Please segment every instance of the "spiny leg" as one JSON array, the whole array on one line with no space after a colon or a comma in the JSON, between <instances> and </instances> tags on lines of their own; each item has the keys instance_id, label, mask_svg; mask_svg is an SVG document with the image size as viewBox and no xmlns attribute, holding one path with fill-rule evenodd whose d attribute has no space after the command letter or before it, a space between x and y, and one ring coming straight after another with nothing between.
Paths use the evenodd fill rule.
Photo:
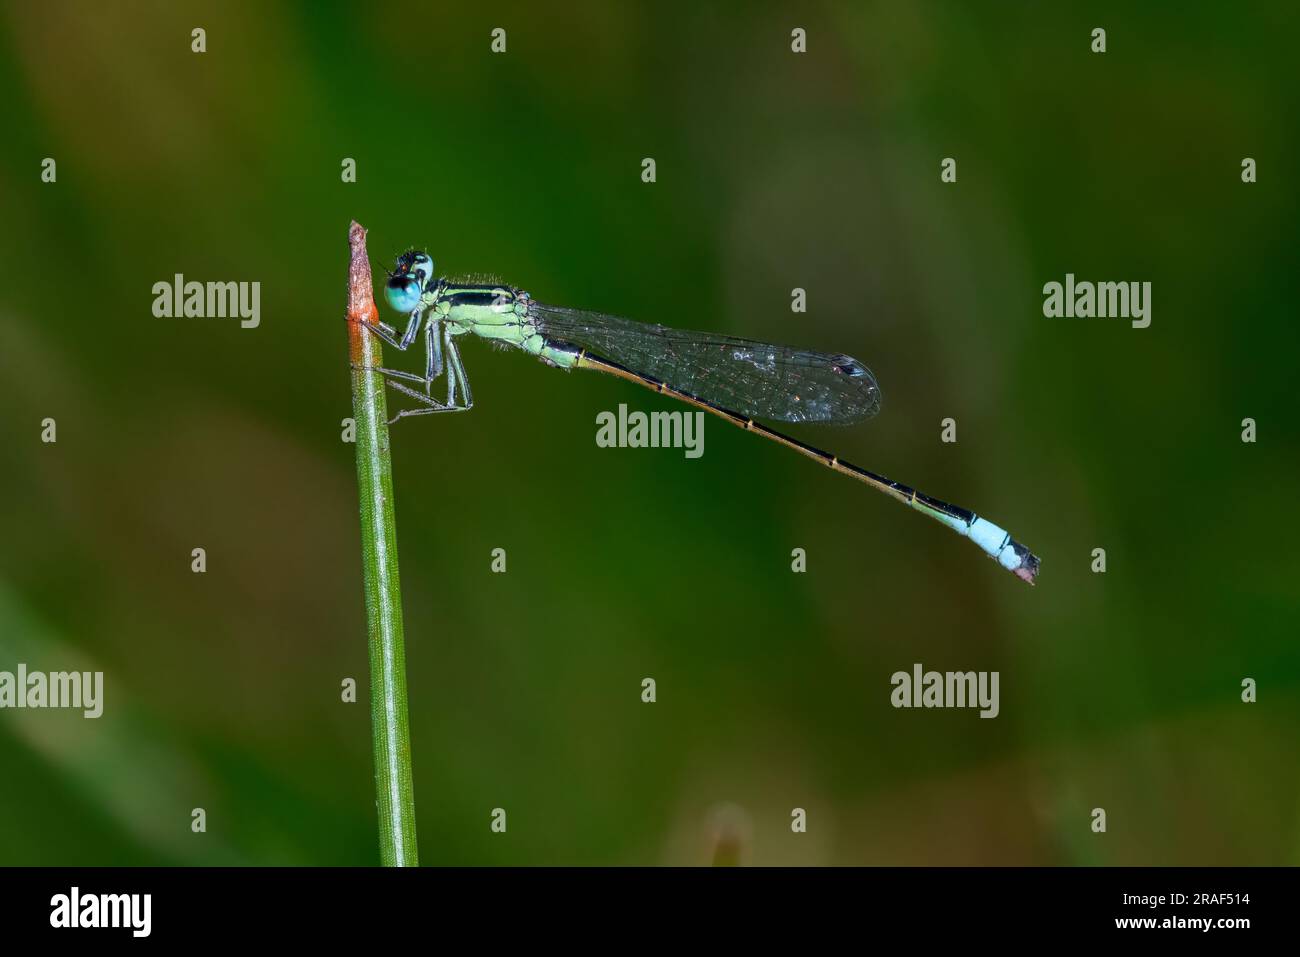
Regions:
<instances>
[{"instance_id":1,"label":"spiny leg","mask_svg":"<svg viewBox=\"0 0 1300 957\"><path fill-rule=\"evenodd\" d=\"M390 380L386 384L396 390L417 400L426 407L400 410L388 421L390 425L404 417L445 412L453 412L464 411L464 408L445 405L423 393Z\"/></svg>"},{"instance_id":2,"label":"spiny leg","mask_svg":"<svg viewBox=\"0 0 1300 957\"><path fill-rule=\"evenodd\" d=\"M398 347L401 351L405 351L414 341L418 333L419 324L422 317L422 311L418 309L413 311L410 317L407 328Z\"/></svg>"},{"instance_id":3,"label":"spiny leg","mask_svg":"<svg viewBox=\"0 0 1300 957\"><path fill-rule=\"evenodd\" d=\"M446 369L448 384L448 391L446 404L436 401L428 394L434 375L423 379L407 374L403 377L422 382L425 386L425 393L421 393L393 381L386 382L389 386L420 401L425 408L401 410L388 422L392 423L403 417L444 412L467 411L470 405L458 404L455 397L456 387L457 365ZM436 340L430 340L429 367L431 372L436 362L439 374L442 370L442 354ZM459 366L460 374L463 377L463 366Z\"/></svg>"},{"instance_id":4,"label":"spiny leg","mask_svg":"<svg viewBox=\"0 0 1300 957\"><path fill-rule=\"evenodd\" d=\"M440 322L432 320L425 326L426 350L426 372L425 379L426 393L431 395L432 384L443 371L444 367L441 337Z\"/></svg>"},{"instance_id":5,"label":"spiny leg","mask_svg":"<svg viewBox=\"0 0 1300 957\"><path fill-rule=\"evenodd\" d=\"M417 335L419 323L422 317L422 311L418 309L410 314L407 328L401 339L397 339L397 329L381 321L369 323L371 330L383 340L401 351L406 351Z\"/></svg>"},{"instance_id":6,"label":"spiny leg","mask_svg":"<svg viewBox=\"0 0 1300 957\"><path fill-rule=\"evenodd\" d=\"M467 410L473 407L473 400L472 393L459 351L449 326L445 331L445 344L448 355L449 366L448 379L448 405L454 405L454 380L458 379L462 386L464 402L460 408Z\"/></svg>"},{"instance_id":7,"label":"spiny leg","mask_svg":"<svg viewBox=\"0 0 1300 957\"><path fill-rule=\"evenodd\" d=\"M387 379L401 379L423 384L427 383L425 377L414 373L382 367L360 366L354 364L354 368L381 373Z\"/></svg>"},{"instance_id":8,"label":"spiny leg","mask_svg":"<svg viewBox=\"0 0 1300 957\"><path fill-rule=\"evenodd\" d=\"M443 371L443 363L441 345L438 335L441 322L431 319L425 326L426 350L426 372L423 377L413 373L384 367L373 367L373 371L379 372L387 377L405 380L424 384L426 394L431 395L431 385Z\"/></svg>"},{"instance_id":9,"label":"spiny leg","mask_svg":"<svg viewBox=\"0 0 1300 957\"><path fill-rule=\"evenodd\" d=\"M403 417L444 412L468 411L473 405L472 394L459 352L452 335L451 328L447 327L443 332L443 341L448 359L446 370L448 387L446 404L440 403L427 395L423 395L396 382L389 381L388 385L401 392L417 399L427 407L423 408L401 410L390 420L390 424ZM461 382L463 401L458 403L456 397L456 387L457 381ZM436 353L440 367L442 363L442 353L430 347L431 360ZM418 377L411 377L419 381Z\"/></svg>"}]
</instances>

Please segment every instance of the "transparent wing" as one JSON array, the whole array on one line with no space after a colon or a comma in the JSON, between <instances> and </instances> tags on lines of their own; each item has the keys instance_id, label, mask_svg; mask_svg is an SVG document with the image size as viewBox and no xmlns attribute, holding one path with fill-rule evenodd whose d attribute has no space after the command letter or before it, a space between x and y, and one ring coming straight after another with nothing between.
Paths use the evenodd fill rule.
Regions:
<instances>
[{"instance_id":1,"label":"transparent wing","mask_svg":"<svg viewBox=\"0 0 1300 957\"><path fill-rule=\"evenodd\" d=\"M532 302L529 308L541 335L583 348L669 386L748 417L785 422L851 423L877 414L882 396L875 378L867 367L851 356L801 350L759 341L640 323L608 315Z\"/></svg>"}]
</instances>

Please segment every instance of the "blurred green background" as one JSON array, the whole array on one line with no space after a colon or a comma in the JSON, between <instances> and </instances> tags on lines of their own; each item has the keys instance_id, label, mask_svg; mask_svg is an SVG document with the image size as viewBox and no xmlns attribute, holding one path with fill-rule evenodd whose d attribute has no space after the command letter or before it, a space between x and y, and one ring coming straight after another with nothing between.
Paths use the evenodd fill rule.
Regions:
<instances>
[{"instance_id":1,"label":"blurred green background","mask_svg":"<svg viewBox=\"0 0 1300 957\"><path fill-rule=\"evenodd\" d=\"M404 420L393 432L421 861L430 864L696 864L731 851L754 864L1296 864L1300 851L1296 398L1296 24L1290 5L970 4L382 4L128 3L5 3L1 27L0 238L0 669L103 669L106 714L0 711L0 864L367 864L377 862L353 446L339 440L350 407L344 319L348 221L364 223L377 271L410 244L429 248L442 274L493 273L550 302L854 354L870 364L884 387L883 415L860 428L793 428L801 438L999 521L1043 557L1039 587L1027 588L940 526L777 447L710 420L701 460L674 450L597 449L597 412L674 406L631 385L465 344L477 405L471 414ZM1001 672L1001 716L891 708L889 676L913 665ZM1153 324L1043 318L1043 283L1079 279L1152 281ZM261 282L261 325L152 316L152 284L173 277ZM359 680L360 704L339 701L343 678ZM508 810L508 834L489 832L491 808ZM791 288L808 290L808 314L790 313ZM790 833L791 808L808 810L808 834ZM940 419L957 419L958 443L940 443ZM1108 29L1106 54L1089 52L1093 27ZM1244 156L1258 160L1258 184L1240 182ZM640 703L644 676L658 680L658 703ZM1258 703L1240 703L1242 678L1258 681ZM1107 809L1107 834L1091 833L1091 808ZM489 52L492 28L507 30L507 54ZM808 573L790 572L793 547L808 550ZM507 549L508 573L489 572L494 547ZM945 156L958 159L957 184L938 178ZM57 444L40 442L42 418L57 419ZM641 183L641 158L656 158L658 182ZM790 52L792 28L807 30L808 53ZM190 833L193 807L207 810L208 832ZM206 29L207 53L190 52L192 28ZM209 571L192 574L190 550L202 546ZM1095 547L1107 549L1108 572L1089 571ZM57 183L40 182L43 158L57 160ZM1258 421L1258 443L1240 441L1246 416Z\"/></svg>"}]
</instances>

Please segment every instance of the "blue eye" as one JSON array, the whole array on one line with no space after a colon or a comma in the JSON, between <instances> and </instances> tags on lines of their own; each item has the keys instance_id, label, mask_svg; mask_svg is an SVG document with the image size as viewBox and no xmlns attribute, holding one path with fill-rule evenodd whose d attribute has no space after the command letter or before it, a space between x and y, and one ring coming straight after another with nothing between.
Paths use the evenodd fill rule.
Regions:
<instances>
[{"instance_id":1,"label":"blue eye","mask_svg":"<svg viewBox=\"0 0 1300 957\"><path fill-rule=\"evenodd\" d=\"M431 258L426 254L420 253L414 256L411 267L411 272L422 272L424 281L429 281L433 276L434 263Z\"/></svg>"},{"instance_id":2,"label":"blue eye","mask_svg":"<svg viewBox=\"0 0 1300 957\"><path fill-rule=\"evenodd\" d=\"M389 304L396 310L403 313L409 313L414 310L420 301L422 290L422 283L415 278L408 276L395 276L388 281L385 291L385 296Z\"/></svg>"}]
</instances>

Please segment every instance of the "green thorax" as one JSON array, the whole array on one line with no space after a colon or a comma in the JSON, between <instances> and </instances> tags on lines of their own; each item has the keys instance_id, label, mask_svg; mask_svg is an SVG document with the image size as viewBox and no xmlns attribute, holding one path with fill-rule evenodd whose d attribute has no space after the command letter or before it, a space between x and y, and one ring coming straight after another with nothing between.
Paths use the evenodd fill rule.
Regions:
<instances>
[{"instance_id":1,"label":"green thorax","mask_svg":"<svg viewBox=\"0 0 1300 957\"><path fill-rule=\"evenodd\" d=\"M538 332L530 311L531 300L526 292L500 283L469 283L445 279L434 285L426 296L430 318L445 323L454 335L467 333L515 347L538 357L550 364L570 369L576 359L576 350L548 340Z\"/></svg>"}]
</instances>

